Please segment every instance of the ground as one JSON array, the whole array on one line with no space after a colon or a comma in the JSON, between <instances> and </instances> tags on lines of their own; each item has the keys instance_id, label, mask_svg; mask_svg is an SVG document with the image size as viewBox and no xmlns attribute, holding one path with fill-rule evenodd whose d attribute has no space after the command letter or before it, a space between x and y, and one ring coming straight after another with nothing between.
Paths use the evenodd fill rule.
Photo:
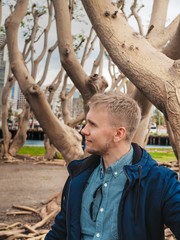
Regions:
<instances>
[{"instance_id":1,"label":"ground","mask_svg":"<svg viewBox=\"0 0 180 240\"><path fill-rule=\"evenodd\" d=\"M53 162L41 162L40 159L34 159L27 157L21 157L17 158L15 163L0 160L0 226L0 230L2 230L3 223L9 226L8 227L12 224L23 223L23 225L33 226L41 220L38 214L34 213L22 215L7 215L16 209L13 208L13 205L19 205L36 209L42 208L46 202L50 199L55 195L62 192L63 187L66 179L68 175L66 166L64 166L64 162L55 161ZM48 231L53 222L54 216L49 222L42 226L40 231ZM27 235L24 237L12 238L12 234L9 238L0 235L0 240L11 239L17 239L21 240L27 239ZM171 240L175 239L170 232L167 231L167 239ZM36 239L44 239L42 238L33 238ZM58 207L60 201L58 199Z\"/></svg>"},{"instance_id":2,"label":"ground","mask_svg":"<svg viewBox=\"0 0 180 240\"><path fill-rule=\"evenodd\" d=\"M27 206L35 208L42 206L42 203L46 201L56 194L56 193L61 192L65 181L67 177L67 171L66 166L62 165L50 164L46 164L40 163L29 158L20 158L19 162L13 163L9 163L0 160L0 195L1 193L0 202L0 223L11 224L17 222L24 222L32 224L37 222L41 220L37 214L23 215L19 215L15 216L6 214L14 210L12 207L14 205L20 205Z\"/></svg>"}]
</instances>

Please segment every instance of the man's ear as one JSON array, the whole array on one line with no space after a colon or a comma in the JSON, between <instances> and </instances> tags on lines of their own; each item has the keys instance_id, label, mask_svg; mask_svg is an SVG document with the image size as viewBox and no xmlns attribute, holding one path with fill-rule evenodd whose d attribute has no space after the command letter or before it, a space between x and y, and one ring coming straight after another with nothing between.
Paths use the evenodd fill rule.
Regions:
<instances>
[{"instance_id":1,"label":"man's ear","mask_svg":"<svg viewBox=\"0 0 180 240\"><path fill-rule=\"evenodd\" d=\"M117 142L118 142L124 138L126 134L126 129L123 127L121 127L117 129L115 134L114 137L114 141Z\"/></svg>"}]
</instances>

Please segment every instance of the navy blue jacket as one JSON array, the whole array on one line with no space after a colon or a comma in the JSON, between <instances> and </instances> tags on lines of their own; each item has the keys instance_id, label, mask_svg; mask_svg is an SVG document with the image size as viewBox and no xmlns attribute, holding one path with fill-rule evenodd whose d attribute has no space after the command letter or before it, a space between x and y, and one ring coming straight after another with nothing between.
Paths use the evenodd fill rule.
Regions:
<instances>
[{"instance_id":1,"label":"navy blue jacket","mask_svg":"<svg viewBox=\"0 0 180 240\"><path fill-rule=\"evenodd\" d=\"M133 164L130 166L123 166L128 180L125 186L119 206L119 215L117 222L118 231L120 240L132 240L136 239L141 240L160 240L164 239L164 224L169 227L175 235L177 239L180 239L180 184L177 178L177 174L169 169L158 165L144 149L141 149L138 145L133 144L134 151ZM55 219L55 222L51 229L46 236L45 240L81 240L81 232L80 219L82 195L87 183L87 181L93 170L97 167L100 162L100 157L98 156L92 155L82 160L73 161L68 165L69 175L63 191L61 205L61 210Z\"/></svg>"}]
</instances>

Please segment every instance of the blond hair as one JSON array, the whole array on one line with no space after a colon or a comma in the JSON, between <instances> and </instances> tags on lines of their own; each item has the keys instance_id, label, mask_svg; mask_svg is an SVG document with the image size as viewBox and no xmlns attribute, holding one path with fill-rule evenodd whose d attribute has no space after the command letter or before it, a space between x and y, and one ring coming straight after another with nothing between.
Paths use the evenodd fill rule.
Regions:
<instances>
[{"instance_id":1,"label":"blond hair","mask_svg":"<svg viewBox=\"0 0 180 240\"><path fill-rule=\"evenodd\" d=\"M141 119L141 111L136 101L129 97L127 94L112 92L111 90L110 92L102 93L98 93L93 96L88 103L89 108L97 107L102 106L109 114L112 125L120 127L125 127L126 129L127 134L126 135L126 139L127 141L131 141L137 129Z\"/></svg>"}]
</instances>

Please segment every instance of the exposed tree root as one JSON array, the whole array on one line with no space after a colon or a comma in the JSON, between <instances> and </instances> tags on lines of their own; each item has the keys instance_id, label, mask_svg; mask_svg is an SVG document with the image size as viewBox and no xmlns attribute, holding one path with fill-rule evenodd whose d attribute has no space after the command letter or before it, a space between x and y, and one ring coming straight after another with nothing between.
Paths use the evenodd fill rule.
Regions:
<instances>
[{"instance_id":1,"label":"exposed tree root","mask_svg":"<svg viewBox=\"0 0 180 240\"><path fill-rule=\"evenodd\" d=\"M34 208L20 205L13 205L13 208L15 208L28 211L33 212L38 214L39 213L38 210L34 209ZM52 198L52 200L53 200L53 199Z\"/></svg>"},{"instance_id":2,"label":"exposed tree root","mask_svg":"<svg viewBox=\"0 0 180 240\"><path fill-rule=\"evenodd\" d=\"M38 215L41 219L41 221L31 225L30 224L17 222L13 224L9 225L4 223L0 223L0 239L8 240L23 239L40 240L44 239L45 236L49 229L42 229L46 224L52 220L59 211L60 209L60 199L61 195L62 194L58 193L52 197L41 207L37 209L32 208L30 207L18 205L14 205L11 207L19 209L19 211L15 211L7 212L7 215L31 214L33 213Z\"/></svg>"},{"instance_id":3,"label":"exposed tree root","mask_svg":"<svg viewBox=\"0 0 180 240\"><path fill-rule=\"evenodd\" d=\"M47 162L47 159L42 159L44 160L40 160L33 163L34 164L39 164L54 165L65 166L66 164L67 163L63 160L54 160L56 159L52 160L48 160Z\"/></svg>"},{"instance_id":4,"label":"exposed tree root","mask_svg":"<svg viewBox=\"0 0 180 240\"><path fill-rule=\"evenodd\" d=\"M33 213L26 211L13 211L5 214L10 215L24 215L29 214L29 215Z\"/></svg>"}]
</instances>

